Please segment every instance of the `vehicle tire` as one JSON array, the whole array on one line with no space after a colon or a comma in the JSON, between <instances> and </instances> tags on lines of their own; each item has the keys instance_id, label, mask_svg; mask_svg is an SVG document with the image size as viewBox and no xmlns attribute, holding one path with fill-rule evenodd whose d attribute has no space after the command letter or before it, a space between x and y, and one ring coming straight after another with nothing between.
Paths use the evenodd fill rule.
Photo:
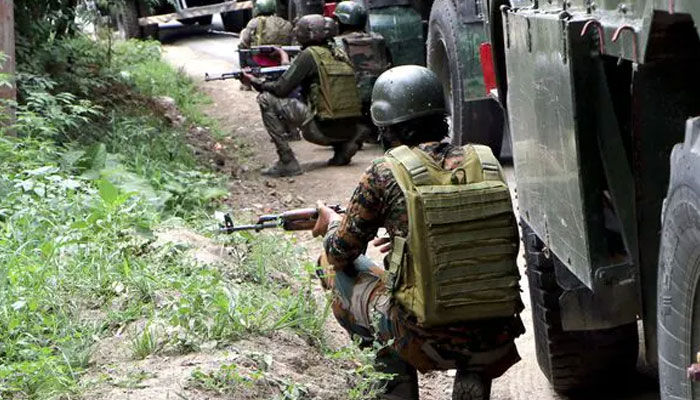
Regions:
<instances>
[{"instance_id":1,"label":"vehicle tire","mask_svg":"<svg viewBox=\"0 0 700 400\"><path fill-rule=\"evenodd\" d=\"M452 400L490 400L491 384L491 379L485 379L479 375L474 373L467 373L457 370L453 386Z\"/></svg>"},{"instance_id":2,"label":"vehicle tire","mask_svg":"<svg viewBox=\"0 0 700 400\"><path fill-rule=\"evenodd\" d=\"M125 40L143 37L143 32L139 24L139 5L137 1L133 0L123 2L117 11L115 16L117 28L119 32L120 37Z\"/></svg>"},{"instance_id":3,"label":"vehicle tire","mask_svg":"<svg viewBox=\"0 0 700 400\"><path fill-rule=\"evenodd\" d=\"M537 361L543 373L558 392L569 392L580 389L594 389L617 383L635 370L639 347L637 325L633 323L609 329L581 331L566 331L562 330L559 298L563 291L556 280L554 263L558 263L554 255L546 256L543 244L535 234L523 223L523 239L525 243L526 264L530 295Z\"/></svg>"},{"instance_id":4,"label":"vehicle tire","mask_svg":"<svg viewBox=\"0 0 700 400\"><path fill-rule=\"evenodd\" d=\"M207 15L205 16L190 18L183 19L178 21L185 25L192 25L197 24L201 26L206 26L211 25L213 19L213 15Z\"/></svg>"},{"instance_id":5,"label":"vehicle tire","mask_svg":"<svg viewBox=\"0 0 700 400\"><path fill-rule=\"evenodd\" d=\"M242 31L250 20L252 16L252 10L238 10L240 11L235 11L223 13L221 15L222 20L225 30L231 32L238 33Z\"/></svg>"},{"instance_id":6,"label":"vehicle tire","mask_svg":"<svg viewBox=\"0 0 700 400\"><path fill-rule=\"evenodd\" d=\"M659 377L662 400L675 399L700 399L700 384L688 381L685 370L695 361L695 355L700 349L700 147L700 120L695 133L682 144L676 145L671 156L671 178L662 216L662 232L659 256L657 310Z\"/></svg>"},{"instance_id":7,"label":"vehicle tire","mask_svg":"<svg viewBox=\"0 0 700 400\"><path fill-rule=\"evenodd\" d=\"M435 0L431 11L428 30L427 51L427 65L438 77L443 84L447 109L450 118L452 135L451 140L453 144L476 143L489 145L495 155L499 156L503 138L503 113L497 101L486 97L486 93L472 87L476 82L476 88L483 79L478 47L486 38L483 23L479 22L465 24L460 22L453 0Z\"/></svg>"}]
</instances>

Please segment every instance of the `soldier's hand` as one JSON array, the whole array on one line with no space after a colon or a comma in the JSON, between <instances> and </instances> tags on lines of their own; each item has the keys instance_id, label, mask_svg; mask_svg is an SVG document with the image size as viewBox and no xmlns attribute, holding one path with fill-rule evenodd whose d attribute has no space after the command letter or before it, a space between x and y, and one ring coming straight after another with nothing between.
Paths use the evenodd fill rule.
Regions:
<instances>
[{"instance_id":1,"label":"soldier's hand","mask_svg":"<svg viewBox=\"0 0 700 400\"><path fill-rule=\"evenodd\" d=\"M377 238L372 241L372 243L374 246L379 248L380 253L384 254L385 253L389 252L392 248L392 241L390 237L380 237L382 238Z\"/></svg>"},{"instance_id":2,"label":"soldier's hand","mask_svg":"<svg viewBox=\"0 0 700 400\"><path fill-rule=\"evenodd\" d=\"M241 74L240 79L241 83L246 86L250 86L251 84L251 80L255 77L251 74L247 72L243 71Z\"/></svg>"},{"instance_id":3,"label":"soldier's hand","mask_svg":"<svg viewBox=\"0 0 700 400\"><path fill-rule=\"evenodd\" d=\"M322 201L317 201L318 218L314 227L312 230L313 237L325 236L328 230L328 227L331 222L341 220L341 216L332 209L326 206Z\"/></svg>"},{"instance_id":4,"label":"soldier's hand","mask_svg":"<svg viewBox=\"0 0 700 400\"><path fill-rule=\"evenodd\" d=\"M280 60L280 64L283 65L287 65L290 63L290 59L288 53L280 47L275 46L273 54Z\"/></svg>"}]
</instances>

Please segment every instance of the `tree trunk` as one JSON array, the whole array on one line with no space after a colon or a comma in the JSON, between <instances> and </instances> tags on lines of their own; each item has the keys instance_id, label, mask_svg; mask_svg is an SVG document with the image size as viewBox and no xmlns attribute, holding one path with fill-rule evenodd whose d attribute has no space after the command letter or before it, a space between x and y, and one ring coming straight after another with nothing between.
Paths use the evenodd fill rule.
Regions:
<instances>
[{"instance_id":1,"label":"tree trunk","mask_svg":"<svg viewBox=\"0 0 700 400\"><path fill-rule=\"evenodd\" d=\"M0 69L0 72L9 74L14 76L15 70L15 45L13 0L0 0L0 51L6 56L6 60ZM2 86L0 89L0 99L16 101L16 91L15 87L9 88ZM14 120L14 109L10 108L6 108L6 112L9 113L10 123ZM9 123L5 118L0 118L0 125Z\"/></svg>"}]
</instances>

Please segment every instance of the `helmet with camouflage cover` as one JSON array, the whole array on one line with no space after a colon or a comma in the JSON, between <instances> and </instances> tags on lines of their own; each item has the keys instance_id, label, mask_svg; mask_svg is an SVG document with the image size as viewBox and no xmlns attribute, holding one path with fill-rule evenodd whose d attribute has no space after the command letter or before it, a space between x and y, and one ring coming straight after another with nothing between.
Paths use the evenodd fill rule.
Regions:
<instances>
[{"instance_id":1,"label":"helmet with camouflage cover","mask_svg":"<svg viewBox=\"0 0 700 400\"><path fill-rule=\"evenodd\" d=\"M297 40L302 46L306 46L323 44L328 39L328 29L329 31L328 23L322 15L318 14L310 14L302 17L298 20L294 29L294 33Z\"/></svg>"},{"instance_id":2,"label":"helmet with camouflage cover","mask_svg":"<svg viewBox=\"0 0 700 400\"><path fill-rule=\"evenodd\" d=\"M436 75L427 68L414 65L393 67L381 74L375 83L372 93L372 101L370 111L372 120L376 126L383 127L407 121L415 118L441 114L445 114L445 104L442 86Z\"/></svg>"},{"instance_id":3,"label":"helmet with camouflage cover","mask_svg":"<svg viewBox=\"0 0 700 400\"><path fill-rule=\"evenodd\" d=\"M340 24L346 25L362 29L365 27L367 19L367 12L364 6L356 1L346 0L338 3L335 8L334 15L336 17Z\"/></svg>"},{"instance_id":4,"label":"helmet with camouflage cover","mask_svg":"<svg viewBox=\"0 0 700 400\"><path fill-rule=\"evenodd\" d=\"M276 0L256 0L254 6L254 11L253 9L255 15L273 15L276 11Z\"/></svg>"}]
</instances>

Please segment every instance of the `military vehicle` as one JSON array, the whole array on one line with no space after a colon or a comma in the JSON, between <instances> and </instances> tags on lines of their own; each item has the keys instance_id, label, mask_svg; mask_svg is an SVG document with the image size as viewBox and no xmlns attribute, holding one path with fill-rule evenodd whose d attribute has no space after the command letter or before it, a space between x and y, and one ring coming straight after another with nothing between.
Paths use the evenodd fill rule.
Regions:
<instances>
[{"instance_id":1,"label":"military vehicle","mask_svg":"<svg viewBox=\"0 0 700 400\"><path fill-rule=\"evenodd\" d=\"M512 151L539 366L558 392L616 383L636 367L639 351L639 334L643 339L641 357L648 365L657 366L662 399L700 399L699 365L700 337L700 52L700 0L434 0L428 30L428 64L444 81L453 106L452 117L456 140L472 141L477 121L506 121L504 130L512 135Z\"/></svg>"},{"instance_id":2,"label":"military vehicle","mask_svg":"<svg viewBox=\"0 0 700 400\"><path fill-rule=\"evenodd\" d=\"M118 30L124 39L153 37L157 39L158 24L177 20L186 25L198 24L203 25L209 25L214 14L220 13L225 29L232 32L240 32L245 26L252 16L252 1L192 0L124 0L117 8L115 17Z\"/></svg>"}]
</instances>

